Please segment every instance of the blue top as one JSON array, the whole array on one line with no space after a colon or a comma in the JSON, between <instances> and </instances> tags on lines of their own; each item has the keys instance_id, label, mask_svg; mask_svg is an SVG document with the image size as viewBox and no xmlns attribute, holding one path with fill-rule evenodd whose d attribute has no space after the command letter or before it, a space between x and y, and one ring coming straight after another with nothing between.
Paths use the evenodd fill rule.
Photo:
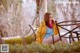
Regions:
<instances>
[{"instance_id":1,"label":"blue top","mask_svg":"<svg viewBox=\"0 0 80 53\"><path fill-rule=\"evenodd\" d=\"M47 26L47 30L46 34L44 38L47 38L54 34L53 29L48 27Z\"/></svg>"}]
</instances>

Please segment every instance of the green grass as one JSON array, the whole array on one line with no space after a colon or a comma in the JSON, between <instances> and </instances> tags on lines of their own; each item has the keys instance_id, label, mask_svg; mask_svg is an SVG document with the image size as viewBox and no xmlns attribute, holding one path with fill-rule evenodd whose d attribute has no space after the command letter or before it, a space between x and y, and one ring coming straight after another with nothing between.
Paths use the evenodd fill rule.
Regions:
<instances>
[{"instance_id":1,"label":"green grass","mask_svg":"<svg viewBox=\"0 0 80 53\"><path fill-rule=\"evenodd\" d=\"M34 42L30 44L24 46L24 45L17 44L13 45L10 45L10 52L13 53L71 53L76 52L74 53L79 52L80 52L80 41L78 42L74 42L73 45L69 44L64 44L61 42L56 43L53 45L54 44L50 45L50 46L37 43Z\"/></svg>"},{"instance_id":2,"label":"green grass","mask_svg":"<svg viewBox=\"0 0 80 53\"><path fill-rule=\"evenodd\" d=\"M80 52L80 41L72 43L73 44L63 44L62 42L58 42L54 44L47 46L49 45L45 45L37 43L33 41L33 37L31 36L27 36L29 37L25 37L25 39L26 45L23 45L22 42L22 38L18 38L7 40L4 41L6 42L4 43L9 44L10 49L10 53L72 53L75 52L73 53Z\"/></svg>"},{"instance_id":3,"label":"green grass","mask_svg":"<svg viewBox=\"0 0 80 53\"><path fill-rule=\"evenodd\" d=\"M23 39L21 38L16 38L12 39L5 40L3 41L7 44L14 44L12 45L17 44L22 44ZM24 40L26 44L31 44L33 41L33 37L32 36L29 36L24 38L26 40Z\"/></svg>"}]
</instances>

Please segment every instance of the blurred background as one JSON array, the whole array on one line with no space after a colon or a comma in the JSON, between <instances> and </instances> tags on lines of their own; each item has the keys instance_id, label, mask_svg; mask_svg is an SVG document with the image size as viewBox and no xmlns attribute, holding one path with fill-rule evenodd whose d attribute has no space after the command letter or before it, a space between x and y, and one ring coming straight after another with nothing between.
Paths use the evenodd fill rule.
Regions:
<instances>
[{"instance_id":1,"label":"blurred background","mask_svg":"<svg viewBox=\"0 0 80 53\"><path fill-rule=\"evenodd\" d=\"M45 11L46 12L50 12L53 16L54 20L56 20L58 22L72 20L76 21L74 20L80 20L80 9L79 11L80 7L80 0L70 0L66 0L66 2L70 1L71 2L73 3L58 3L60 2L57 0L0 0L0 33L1 37L7 37L22 36L27 36L31 34L32 33L33 33L32 29L31 31L29 25L31 25L35 27L36 28L38 28L39 27L42 20L44 16ZM74 28L72 27L65 27L69 29ZM65 32L63 29L62 32ZM74 1L76 2L74 3L73 1ZM78 30L80 30L79 28Z\"/></svg>"}]
</instances>

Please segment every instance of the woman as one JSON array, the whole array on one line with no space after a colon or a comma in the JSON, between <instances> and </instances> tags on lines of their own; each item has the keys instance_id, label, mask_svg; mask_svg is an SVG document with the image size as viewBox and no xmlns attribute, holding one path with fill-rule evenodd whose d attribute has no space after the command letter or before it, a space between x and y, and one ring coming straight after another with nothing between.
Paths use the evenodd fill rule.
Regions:
<instances>
[{"instance_id":1,"label":"woman","mask_svg":"<svg viewBox=\"0 0 80 53\"><path fill-rule=\"evenodd\" d=\"M53 43L52 35L54 35L54 42L56 42L60 40L59 36L58 35L58 31L56 27L56 25L54 21L51 17L51 14L49 13L45 13L44 18L44 20L42 22L36 35L36 41L40 43L47 44L48 44L48 45Z\"/></svg>"}]
</instances>

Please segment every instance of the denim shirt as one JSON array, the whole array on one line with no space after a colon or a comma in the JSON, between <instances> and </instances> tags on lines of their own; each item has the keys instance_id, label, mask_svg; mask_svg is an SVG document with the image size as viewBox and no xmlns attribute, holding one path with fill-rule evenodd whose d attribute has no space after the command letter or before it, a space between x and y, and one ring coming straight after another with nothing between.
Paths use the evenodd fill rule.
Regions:
<instances>
[{"instance_id":1,"label":"denim shirt","mask_svg":"<svg viewBox=\"0 0 80 53\"><path fill-rule=\"evenodd\" d=\"M54 34L53 29L48 27L47 26L47 31L44 38L47 38Z\"/></svg>"}]
</instances>

